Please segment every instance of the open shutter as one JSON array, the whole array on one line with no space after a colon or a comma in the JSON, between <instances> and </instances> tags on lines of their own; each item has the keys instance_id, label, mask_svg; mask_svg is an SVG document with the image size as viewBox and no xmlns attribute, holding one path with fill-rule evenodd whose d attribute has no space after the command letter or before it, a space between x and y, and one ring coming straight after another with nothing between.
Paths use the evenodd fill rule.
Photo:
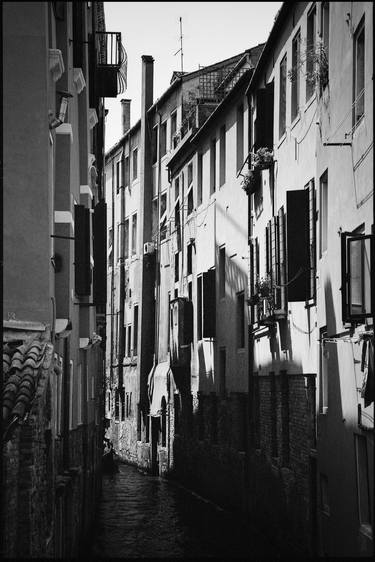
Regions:
<instances>
[{"instance_id":1,"label":"open shutter","mask_svg":"<svg viewBox=\"0 0 375 562\"><path fill-rule=\"evenodd\" d=\"M257 115L254 126L255 130L254 151L258 150L261 147L267 147L271 150L273 150L273 124L274 102L274 81L266 85L266 88L262 88L257 91L256 98Z\"/></svg>"},{"instance_id":2,"label":"open shutter","mask_svg":"<svg viewBox=\"0 0 375 562\"><path fill-rule=\"evenodd\" d=\"M106 233L107 229L106 222L106 204L103 199L95 206L93 218L93 250L94 262L93 285L93 296L95 304L106 304L106 299L107 259L106 252Z\"/></svg>"},{"instance_id":3,"label":"open shutter","mask_svg":"<svg viewBox=\"0 0 375 562\"><path fill-rule=\"evenodd\" d=\"M297 190L295 191L287 191L287 215L286 226L287 248L287 270L288 302L307 301L309 292L309 271L308 216L308 190Z\"/></svg>"},{"instance_id":4,"label":"open shutter","mask_svg":"<svg viewBox=\"0 0 375 562\"><path fill-rule=\"evenodd\" d=\"M90 254L90 210L81 205L75 205L75 291L78 296L86 296L90 295L91 283Z\"/></svg>"},{"instance_id":5,"label":"open shutter","mask_svg":"<svg viewBox=\"0 0 375 562\"><path fill-rule=\"evenodd\" d=\"M216 288L215 269L203 273L203 338L216 337Z\"/></svg>"},{"instance_id":6,"label":"open shutter","mask_svg":"<svg viewBox=\"0 0 375 562\"><path fill-rule=\"evenodd\" d=\"M285 208L281 207L278 212L278 225L279 247L279 255L278 259L279 263L279 274L280 296L280 302L279 306L282 310L286 310L286 289L285 285L286 279L286 274L285 267L286 263L285 240L285 218L284 209Z\"/></svg>"},{"instance_id":7,"label":"open shutter","mask_svg":"<svg viewBox=\"0 0 375 562\"><path fill-rule=\"evenodd\" d=\"M271 285L275 301L275 306L277 309L277 300L276 296L277 294L277 290L274 286L278 284L277 257L277 218L273 216L271 220L270 229L270 241L271 263L270 261L271 267Z\"/></svg>"}]
</instances>

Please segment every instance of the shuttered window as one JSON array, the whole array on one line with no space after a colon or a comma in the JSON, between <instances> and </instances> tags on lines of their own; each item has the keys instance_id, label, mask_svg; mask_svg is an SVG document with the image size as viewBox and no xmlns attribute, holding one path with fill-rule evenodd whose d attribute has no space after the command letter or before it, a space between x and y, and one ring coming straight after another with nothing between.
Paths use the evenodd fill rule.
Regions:
<instances>
[{"instance_id":1,"label":"shuttered window","mask_svg":"<svg viewBox=\"0 0 375 562\"><path fill-rule=\"evenodd\" d=\"M309 277L308 300L313 300L315 303L316 293L316 195L314 178L304 187L308 192L308 244L309 266Z\"/></svg>"},{"instance_id":2,"label":"shuttered window","mask_svg":"<svg viewBox=\"0 0 375 562\"><path fill-rule=\"evenodd\" d=\"M78 296L86 296L90 295L91 287L91 276L90 253L90 210L81 205L74 205L75 217L75 291Z\"/></svg>"},{"instance_id":3,"label":"shuttered window","mask_svg":"<svg viewBox=\"0 0 375 562\"><path fill-rule=\"evenodd\" d=\"M308 197L309 195L307 190L297 190L295 191L287 191L287 217L286 224L287 256L287 275L288 297L288 302L306 301L309 293L310 266L308 236L309 232L308 209Z\"/></svg>"},{"instance_id":4,"label":"shuttered window","mask_svg":"<svg viewBox=\"0 0 375 562\"><path fill-rule=\"evenodd\" d=\"M197 278L197 314L198 336L198 340L205 338L211 338L216 336L216 275L215 268L204 273Z\"/></svg>"},{"instance_id":5,"label":"shuttered window","mask_svg":"<svg viewBox=\"0 0 375 562\"><path fill-rule=\"evenodd\" d=\"M106 204L103 199L94 207L93 222L93 251L94 263L93 286L93 296L95 304L106 304L106 285L107 267L106 244L106 232L107 228L106 221L106 215L107 209Z\"/></svg>"}]
</instances>

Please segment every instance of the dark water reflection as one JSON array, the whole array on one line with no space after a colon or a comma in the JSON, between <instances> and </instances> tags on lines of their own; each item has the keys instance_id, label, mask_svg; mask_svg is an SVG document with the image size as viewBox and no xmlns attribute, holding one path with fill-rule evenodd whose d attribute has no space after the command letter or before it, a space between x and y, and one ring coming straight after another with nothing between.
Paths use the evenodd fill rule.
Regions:
<instances>
[{"instance_id":1,"label":"dark water reflection","mask_svg":"<svg viewBox=\"0 0 375 562\"><path fill-rule=\"evenodd\" d=\"M223 557L229 559L234 557L253 558L275 558L275 552L265 539L255 531L245 522L188 491L176 483L141 473L134 467L121 464L117 474L103 477L103 493L98 512L91 557L110 558L149 558L153 557L170 558Z\"/></svg>"}]
</instances>

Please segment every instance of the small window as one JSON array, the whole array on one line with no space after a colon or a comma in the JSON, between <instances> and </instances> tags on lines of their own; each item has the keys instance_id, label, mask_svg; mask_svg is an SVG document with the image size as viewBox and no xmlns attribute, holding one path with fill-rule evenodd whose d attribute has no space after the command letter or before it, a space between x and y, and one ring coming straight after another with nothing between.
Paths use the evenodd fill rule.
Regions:
<instances>
[{"instance_id":1,"label":"small window","mask_svg":"<svg viewBox=\"0 0 375 562\"><path fill-rule=\"evenodd\" d=\"M160 238L161 241L165 240L167 236L167 194L166 192L161 195L160 200L159 218Z\"/></svg>"},{"instance_id":2,"label":"small window","mask_svg":"<svg viewBox=\"0 0 375 562\"><path fill-rule=\"evenodd\" d=\"M187 246L187 275L188 275L192 274L192 250L193 246L190 242Z\"/></svg>"},{"instance_id":3,"label":"small window","mask_svg":"<svg viewBox=\"0 0 375 562\"><path fill-rule=\"evenodd\" d=\"M212 139L211 141L210 148L210 194L214 193L215 192L216 184L216 139Z\"/></svg>"},{"instance_id":4,"label":"small window","mask_svg":"<svg viewBox=\"0 0 375 562\"><path fill-rule=\"evenodd\" d=\"M324 1L326 2L322 2L321 9L321 37L324 49L324 55L326 59L327 64L329 60L329 33L330 15L330 11L329 1Z\"/></svg>"},{"instance_id":5,"label":"small window","mask_svg":"<svg viewBox=\"0 0 375 562\"><path fill-rule=\"evenodd\" d=\"M226 297L225 296L225 247L221 247L219 251L219 294L220 298Z\"/></svg>"},{"instance_id":6,"label":"small window","mask_svg":"<svg viewBox=\"0 0 375 562\"><path fill-rule=\"evenodd\" d=\"M202 153L198 153L198 169L197 173L198 175L197 182L198 180L197 191L197 204L198 206L202 204L203 190L203 185L202 180L203 182L203 175L202 177L203 171L203 157Z\"/></svg>"},{"instance_id":7,"label":"small window","mask_svg":"<svg viewBox=\"0 0 375 562\"><path fill-rule=\"evenodd\" d=\"M179 195L179 178L176 178L175 183L175 202L178 199Z\"/></svg>"},{"instance_id":8,"label":"small window","mask_svg":"<svg viewBox=\"0 0 375 562\"><path fill-rule=\"evenodd\" d=\"M133 353L136 357L138 349L137 346L138 341L138 305L134 305L134 321L133 326L134 324L133 343Z\"/></svg>"},{"instance_id":9,"label":"small window","mask_svg":"<svg viewBox=\"0 0 375 562\"><path fill-rule=\"evenodd\" d=\"M171 115L171 143L170 141L171 148L175 148L177 145L177 138L176 134L177 130L177 111L174 111Z\"/></svg>"},{"instance_id":10,"label":"small window","mask_svg":"<svg viewBox=\"0 0 375 562\"><path fill-rule=\"evenodd\" d=\"M133 216L132 221L132 255L136 254L137 252L137 215L136 212Z\"/></svg>"},{"instance_id":11,"label":"small window","mask_svg":"<svg viewBox=\"0 0 375 562\"><path fill-rule=\"evenodd\" d=\"M124 231L124 258L127 259L129 258L129 219L127 219L125 220Z\"/></svg>"},{"instance_id":12,"label":"small window","mask_svg":"<svg viewBox=\"0 0 375 562\"><path fill-rule=\"evenodd\" d=\"M129 184L129 156L126 156L124 160L124 185L126 188Z\"/></svg>"},{"instance_id":13,"label":"small window","mask_svg":"<svg viewBox=\"0 0 375 562\"><path fill-rule=\"evenodd\" d=\"M160 158L161 158L166 154L167 148L167 123L165 120L165 122L161 124L160 135Z\"/></svg>"},{"instance_id":14,"label":"small window","mask_svg":"<svg viewBox=\"0 0 375 562\"><path fill-rule=\"evenodd\" d=\"M327 251L328 243L328 170L320 177L320 213L319 218L320 230L319 228L320 236L320 258Z\"/></svg>"},{"instance_id":15,"label":"small window","mask_svg":"<svg viewBox=\"0 0 375 562\"><path fill-rule=\"evenodd\" d=\"M300 57L300 53L301 35L299 30L292 42L292 68L294 69L291 88L291 93L292 97L291 102L291 120L294 121L298 114L299 110L300 83L300 70L299 65Z\"/></svg>"},{"instance_id":16,"label":"small window","mask_svg":"<svg viewBox=\"0 0 375 562\"><path fill-rule=\"evenodd\" d=\"M138 150L136 147L133 151L133 180L137 179L138 167Z\"/></svg>"},{"instance_id":17,"label":"small window","mask_svg":"<svg viewBox=\"0 0 375 562\"><path fill-rule=\"evenodd\" d=\"M373 315L373 311L372 294L374 281L372 277L372 258L374 250L374 235L369 235L361 234L357 232L353 233L342 233L341 237L342 251L341 249L342 267L342 284L341 288L342 298L342 314L343 322L358 322Z\"/></svg>"},{"instance_id":18,"label":"small window","mask_svg":"<svg viewBox=\"0 0 375 562\"><path fill-rule=\"evenodd\" d=\"M158 148L158 126L154 126L152 130L152 164L154 164L157 162Z\"/></svg>"},{"instance_id":19,"label":"small window","mask_svg":"<svg viewBox=\"0 0 375 562\"><path fill-rule=\"evenodd\" d=\"M236 155L237 171L239 171L242 167L244 159L244 108L242 104L237 107L236 128L236 144L237 148Z\"/></svg>"},{"instance_id":20,"label":"small window","mask_svg":"<svg viewBox=\"0 0 375 562\"><path fill-rule=\"evenodd\" d=\"M188 187L192 184L193 178L193 165L191 162L188 166Z\"/></svg>"},{"instance_id":21,"label":"small window","mask_svg":"<svg viewBox=\"0 0 375 562\"><path fill-rule=\"evenodd\" d=\"M242 292L237 294L237 348L245 348L245 313L244 292Z\"/></svg>"},{"instance_id":22,"label":"small window","mask_svg":"<svg viewBox=\"0 0 375 562\"><path fill-rule=\"evenodd\" d=\"M314 73L316 62L316 8L315 5L308 15L307 20L307 24L306 67L306 102L310 99L313 94L315 90L315 71Z\"/></svg>"},{"instance_id":23,"label":"small window","mask_svg":"<svg viewBox=\"0 0 375 562\"><path fill-rule=\"evenodd\" d=\"M175 255L175 273L174 278L175 282L178 282L179 280L179 253L178 251Z\"/></svg>"},{"instance_id":24,"label":"small window","mask_svg":"<svg viewBox=\"0 0 375 562\"><path fill-rule=\"evenodd\" d=\"M121 175L122 171L121 160L118 160L116 164L116 193L118 194L120 189L122 186L122 179Z\"/></svg>"},{"instance_id":25,"label":"small window","mask_svg":"<svg viewBox=\"0 0 375 562\"><path fill-rule=\"evenodd\" d=\"M286 103L287 69L287 56L285 55L282 60L280 64L280 69L279 82L280 86L279 91L279 138L281 138L286 130Z\"/></svg>"},{"instance_id":26,"label":"small window","mask_svg":"<svg viewBox=\"0 0 375 562\"><path fill-rule=\"evenodd\" d=\"M365 109L365 89L365 23L363 19L359 25L354 37L354 95L355 97L353 107L353 125L356 125L363 117Z\"/></svg>"},{"instance_id":27,"label":"small window","mask_svg":"<svg viewBox=\"0 0 375 562\"><path fill-rule=\"evenodd\" d=\"M225 125L223 125L220 130L220 177L219 175L220 186L221 186L225 183L226 177L226 129Z\"/></svg>"},{"instance_id":28,"label":"small window","mask_svg":"<svg viewBox=\"0 0 375 562\"><path fill-rule=\"evenodd\" d=\"M127 357L131 357L131 334L132 330L131 329L131 325L128 325L127 330Z\"/></svg>"},{"instance_id":29,"label":"small window","mask_svg":"<svg viewBox=\"0 0 375 562\"><path fill-rule=\"evenodd\" d=\"M117 225L117 261L121 256L121 227L119 223Z\"/></svg>"},{"instance_id":30,"label":"small window","mask_svg":"<svg viewBox=\"0 0 375 562\"><path fill-rule=\"evenodd\" d=\"M189 215L193 212L194 208L194 202L193 189L191 186L189 193L188 191L187 208L187 215Z\"/></svg>"}]
</instances>

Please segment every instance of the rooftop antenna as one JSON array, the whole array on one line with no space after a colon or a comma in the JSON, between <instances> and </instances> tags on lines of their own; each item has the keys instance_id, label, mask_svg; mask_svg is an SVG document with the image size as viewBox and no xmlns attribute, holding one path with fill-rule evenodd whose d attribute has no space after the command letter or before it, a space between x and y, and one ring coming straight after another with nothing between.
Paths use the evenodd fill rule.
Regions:
<instances>
[{"instance_id":1,"label":"rooftop antenna","mask_svg":"<svg viewBox=\"0 0 375 562\"><path fill-rule=\"evenodd\" d=\"M182 17L179 18L180 26L180 44L181 46L179 50L175 53L174 52L174 56L180 52L181 54L181 73L183 73L183 48L182 37L183 39L182 30Z\"/></svg>"}]
</instances>

